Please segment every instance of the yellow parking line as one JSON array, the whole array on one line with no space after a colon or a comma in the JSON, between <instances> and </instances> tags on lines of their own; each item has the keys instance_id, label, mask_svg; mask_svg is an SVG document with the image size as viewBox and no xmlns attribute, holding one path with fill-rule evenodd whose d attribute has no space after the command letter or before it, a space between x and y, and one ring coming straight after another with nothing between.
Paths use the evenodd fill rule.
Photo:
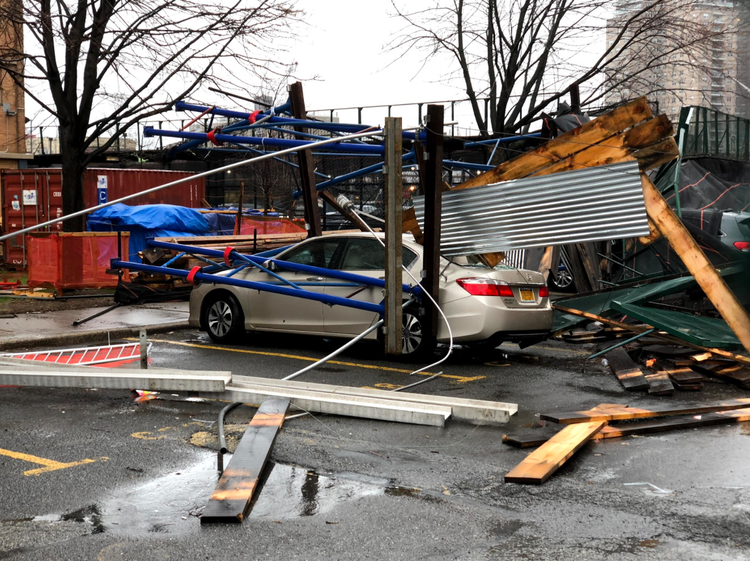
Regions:
<instances>
[{"instance_id":1,"label":"yellow parking line","mask_svg":"<svg viewBox=\"0 0 750 561\"><path fill-rule=\"evenodd\" d=\"M25 471L24 476L36 476L45 473L58 470L96 462L98 460L90 459L86 459L74 462L67 463L63 463L27 454L0 449L0 454L12 458L44 466L45 467ZM100 458L106 460L109 458Z\"/></svg>"},{"instance_id":2,"label":"yellow parking line","mask_svg":"<svg viewBox=\"0 0 750 561\"><path fill-rule=\"evenodd\" d=\"M221 347L210 345L199 344L157 339L149 339L150 342L162 343L182 346L224 351L247 354L278 357L313 362L317 362L318 358L309 357L282 353L278 353ZM368 369L410 374L412 370L358 363L330 360L328 364L340 365ZM462 376L441 374L440 377L450 379L460 383L465 383L480 380L485 378L485 376ZM430 376L434 373L426 372L420 372L419 374L425 376ZM129 338L125 340L138 340L134 338Z\"/></svg>"}]
</instances>

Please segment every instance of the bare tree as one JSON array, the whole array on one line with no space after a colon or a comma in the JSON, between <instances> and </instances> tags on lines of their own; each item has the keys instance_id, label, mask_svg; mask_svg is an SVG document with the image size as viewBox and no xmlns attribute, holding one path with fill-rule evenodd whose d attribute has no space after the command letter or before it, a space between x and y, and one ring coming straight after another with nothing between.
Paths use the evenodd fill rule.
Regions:
<instances>
[{"instance_id":1,"label":"bare tree","mask_svg":"<svg viewBox=\"0 0 750 561\"><path fill-rule=\"evenodd\" d=\"M388 45L398 53L413 48L424 50L426 61L447 56L450 61L448 79L458 78L463 82L476 121L484 136L499 135L527 129L529 124L573 88L580 88L582 104L602 103L610 91L638 81L638 95L645 95L665 87L654 70L674 55L705 49L708 39L727 32L727 27L684 16L693 2L682 0L656 0L623 2L618 0L433 0L429 6L411 10L412 2L400 7L396 0L391 1L397 15L406 22L405 30ZM484 98L490 107L485 119Z\"/></svg>"},{"instance_id":2,"label":"bare tree","mask_svg":"<svg viewBox=\"0 0 750 561\"><path fill-rule=\"evenodd\" d=\"M278 42L288 36L290 25L299 15L292 0L216 0L209 2L185 0L0 0L0 25L12 27L16 35L26 37L26 50L20 50L8 45L0 48L0 70L7 72L20 87L58 121L63 175L64 215L83 209L83 171L90 162L109 148L129 128L142 119L159 114L170 108L174 100L189 96L204 82L248 82L277 63L280 49ZM83 220L71 220L66 223L67 230L82 230Z\"/></svg>"}]
</instances>

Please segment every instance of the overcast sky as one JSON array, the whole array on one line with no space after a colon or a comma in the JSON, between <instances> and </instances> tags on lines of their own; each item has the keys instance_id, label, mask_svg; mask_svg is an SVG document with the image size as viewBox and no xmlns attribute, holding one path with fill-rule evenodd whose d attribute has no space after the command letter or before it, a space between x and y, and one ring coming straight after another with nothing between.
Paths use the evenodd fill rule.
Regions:
<instances>
[{"instance_id":1,"label":"overcast sky","mask_svg":"<svg viewBox=\"0 0 750 561\"><path fill-rule=\"evenodd\" d=\"M290 53L298 63L297 74L303 78L319 75L319 81L307 80L303 82L306 106L311 109L419 102L466 98L461 84L448 84L439 71L431 67L420 70L422 57L418 52L408 53L394 62L398 54L388 51L385 45L404 25L387 14L393 10L389 0L354 1L350 0L301 0L298 6L308 12L306 19L308 26L303 32L304 36ZM340 118L350 121L356 118L356 112L352 112L351 118L344 119L347 113L341 112ZM365 111L363 120L367 121L368 112L374 117L374 111ZM409 113L417 111L410 107Z\"/></svg>"}]
</instances>

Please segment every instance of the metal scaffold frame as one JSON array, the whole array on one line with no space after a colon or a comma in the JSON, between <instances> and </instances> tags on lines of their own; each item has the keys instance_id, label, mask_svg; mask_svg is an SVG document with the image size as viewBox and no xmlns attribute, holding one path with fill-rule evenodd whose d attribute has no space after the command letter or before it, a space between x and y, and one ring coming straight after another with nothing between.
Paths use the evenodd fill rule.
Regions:
<instances>
[{"instance_id":1,"label":"metal scaffold frame","mask_svg":"<svg viewBox=\"0 0 750 561\"><path fill-rule=\"evenodd\" d=\"M322 302L329 305L338 305L372 312L383 316L385 312L384 305L309 291L303 287L310 283L293 283L276 274L268 267L273 262L275 269L313 274L350 283L352 287L365 286L385 288L385 280L347 272L299 264L276 259L267 254L247 255L239 253L231 247L227 247L224 251L172 243L149 241L149 247L167 249L189 255L223 259L222 263L203 259L208 263L208 267L195 267L189 271L165 266L147 265L116 259L111 261L112 268L139 271L155 274L165 274L184 278L193 285L199 282L209 282L214 284L234 286ZM252 281L236 278L233 275L248 267L255 267L275 277L277 282L264 282ZM420 287L402 284L403 293L418 297L422 294ZM231 270L228 275L219 275L215 273ZM282 251L275 249L274 254Z\"/></svg>"}]
</instances>

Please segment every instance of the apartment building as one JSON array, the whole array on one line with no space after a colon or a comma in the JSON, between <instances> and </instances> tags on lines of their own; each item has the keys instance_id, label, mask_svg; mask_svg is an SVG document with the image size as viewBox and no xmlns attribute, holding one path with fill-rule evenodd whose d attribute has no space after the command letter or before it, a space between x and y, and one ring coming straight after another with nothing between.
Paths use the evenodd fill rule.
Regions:
<instances>
[{"instance_id":1,"label":"apartment building","mask_svg":"<svg viewBox=\"0 0 750 561\"><path fill-rule=\"evenodd\" d=\"M610 103L645 95L658 105L658 110L676 121L682 106L691 105L708 107L725 113L747 117L750 106L750 66L747 62L750 51L750 35L743 16L749 11L744 4L730 0L692 1L666 0L651 12L643 15L644 27L636 26L623 37L634 42L618 57L622 64L610 78L616 86L608 97ZM610 46L625 22L647 6L648 2L618 0L613 18L608 21L607 41Z\"/></svg>"}]
</instances>

